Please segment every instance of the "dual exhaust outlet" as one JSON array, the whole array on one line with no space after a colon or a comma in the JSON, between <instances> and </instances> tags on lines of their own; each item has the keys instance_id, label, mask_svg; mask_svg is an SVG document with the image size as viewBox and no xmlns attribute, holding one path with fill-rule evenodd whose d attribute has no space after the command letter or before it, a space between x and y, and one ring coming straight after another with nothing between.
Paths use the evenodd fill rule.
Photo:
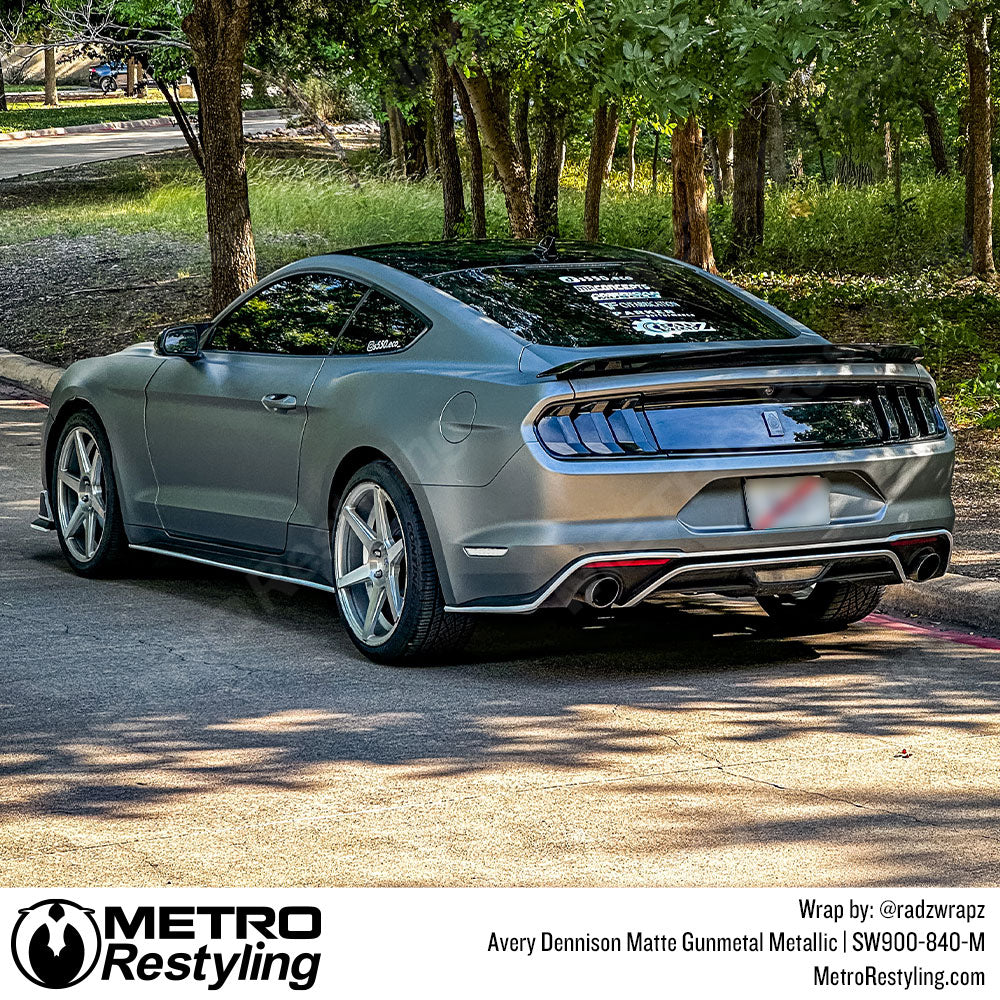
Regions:
<instances>
[{"instance_id":1,"label":"dual exhaust outlet","mask_svg":"<svg viewBox=\"0 0 1000 1000\"><path fill-rule=\"evenodd\" d=\"M621 581L617 577L610 575L596 576L585 587L582 593L582 598L585 603L595 608L602 609L609 608L617 602L621 595L623 590Z\"/></svg>"},{"instance_id":2,"label":"dual exhaust outlet","mask_svg":"<svg viewBox=\"0 0 1000 1000\"><path fill-rule=\"evenodd\" d=\"M608 609L615 605L623 595L623 585L620 577L610 574L601 574L590 579L579 594L579 598L586 604L597 609ZM924 582L938 575L942 567L942 554L935 548L928 545L918 550L906 563L906 577L916 582Z\"/></svg>"},{"instance_id":3,"label":"dual exhaust outlet","mask_svg":"<svg viewBox=\"0 0 1000 1000\"><path fill-rule=\"evenodd\" d=\"M924 582L935 576L941 568L942 562L940 554L934 550L929 548L920 551L914 556L907 570L907 577L916 582Z\"/></svg>"}]
</instances>

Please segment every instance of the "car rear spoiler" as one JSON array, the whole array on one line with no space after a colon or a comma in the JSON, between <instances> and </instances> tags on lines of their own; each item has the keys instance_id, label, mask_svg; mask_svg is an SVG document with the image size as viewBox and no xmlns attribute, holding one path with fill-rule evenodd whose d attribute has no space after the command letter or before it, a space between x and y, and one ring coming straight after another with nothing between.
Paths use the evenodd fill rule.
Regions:
<instances>
[{"instance_id":1,"label":"car rear spoiler","mask_svg":"<svg viewBox=\"0 0 1000 1000\"><path fill-rule=\"evenodd\" d=\"M764 365L797 365L839 363L915 363L922 355L921 349L907 345L884 345L862 344L851 345L812 344L718 349L679 350L664 353L595 357L564 363L538 373L537 378L553 376L558 379L582 378L614 374L630 374L654 371L687 370L706 368L753 367Z\"/></svg>"}]
</instances>

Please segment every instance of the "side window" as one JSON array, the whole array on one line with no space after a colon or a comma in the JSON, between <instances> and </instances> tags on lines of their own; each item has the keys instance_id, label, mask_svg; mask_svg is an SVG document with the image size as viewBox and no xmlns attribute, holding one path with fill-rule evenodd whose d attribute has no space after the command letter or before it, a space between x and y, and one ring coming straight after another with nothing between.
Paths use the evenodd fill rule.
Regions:
<instances>
[{"instance_id":1,"label":"side window","mask_svg":"<svg viewBox=\"0 0 1000 1000\"><path fill-rule=\"evenodd\" d=\"M425 320L395 300L373 289L345 328L336 348L336 354L369 354L389 352L404 348L426 330L428 325Z\"/></svg>"},{"instance_id":2,"label":"side window","mask_svg":"<svg viewBox=\"0 0 1000 1000\"><path fill-rule=\"evenodd\" d=\"M210 350L303 355L325 355L331 352L345 322L364 295L365 285L331 274L316 273L292 276L272 284L241 305L218 324L212 338Z\"/></svg>"}]
</instances>

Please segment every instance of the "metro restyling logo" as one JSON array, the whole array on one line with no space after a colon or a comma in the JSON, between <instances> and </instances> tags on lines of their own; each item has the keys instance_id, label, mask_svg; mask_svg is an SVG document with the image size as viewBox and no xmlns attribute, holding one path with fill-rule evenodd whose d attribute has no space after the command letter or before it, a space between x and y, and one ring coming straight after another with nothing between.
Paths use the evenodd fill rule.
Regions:
<instances>
[{"instance_id":1,"label":"metro restyling logo","mask_svg":"<svg viewBox=\"0 0 1000 1000\"><path fill-rule=\"evenodd\" d=\"M67 900L48 899L21 910L10 941L14 960L22 975L41 987L60 989L78 984L100 966L100 980L193 982L215 991L231 982L270 981L286 982L292 990L309 990L316 982L321 954L317 951L299 951L284 942L316 941L321 936L321 912L317 907L209 906L141 906L128 910L113 905L103 908L104 941L93 911Z\"/></svg>"},{"instance_id":2,"label":"metro restyling logo","mask_svg":"<svg viewBox=\"0 0 1000 1000\"><path fill-rule=\"evenodd\" d=\"M12 934L11 945L14 960L20 972L37 985L54 989L72 986L86 978L95 967L101 952L101 936L92 911L65 899L48 899L21 910Z\"/></svg>"}]
</instances>

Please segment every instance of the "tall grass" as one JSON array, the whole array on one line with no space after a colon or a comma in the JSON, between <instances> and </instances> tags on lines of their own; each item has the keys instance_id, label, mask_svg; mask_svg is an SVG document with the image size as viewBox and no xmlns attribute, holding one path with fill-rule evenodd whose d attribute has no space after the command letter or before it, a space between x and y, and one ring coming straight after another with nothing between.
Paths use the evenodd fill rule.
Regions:
<instances>
[{"instance_id":1,"label":"tall grass","mask_svg":"<svg viewBox=\"0 0 1000 1000\"><path fill-rule=\"evenodd\" d=\"M888 183L857 190L811 183L767 191L765 241L746 269L788 272L819 271L846 274L881 274L939 266L960 257L964 198L961 179L927 179L903 184L904 211L897 213ZM438 238L442 223L440 187L433 181L406 182L372 172L365 174L360 192L346 183L336 163L322 159L249 156L249 178L254 229L266 253L267 243L313 252L386 241ZM203 185L187 159L178 157L108 167L92 181L53 189L52 196L32 200L29 211L5 205L0 194L0 242L17 241L55 232L83 232L103 225L128 231L164 230L202 242L205 234ZM634 190L627 190L624 172L614 171L606 184L602 202L601 235L605 242L669 253L673 250L669 174L663 177L657 195L650 191L649 164L641 165ZM561 233L570 239L582 236L585 164L570 161L564 173L560 204ZM727 259L732 228L729 206L710 205L713 244L719 261ZM502 194L494 184L487 185L488 233L498 237L508 234Z\"/></svg>"}]
</instances>

